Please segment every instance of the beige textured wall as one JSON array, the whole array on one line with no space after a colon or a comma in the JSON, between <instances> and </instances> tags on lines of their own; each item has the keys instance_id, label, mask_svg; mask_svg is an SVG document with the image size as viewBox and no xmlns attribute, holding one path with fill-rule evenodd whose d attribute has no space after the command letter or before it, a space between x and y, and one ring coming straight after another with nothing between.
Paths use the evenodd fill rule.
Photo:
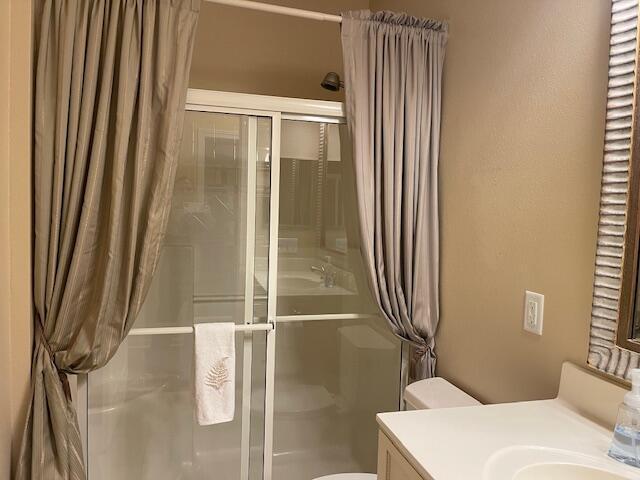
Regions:
<instances>
[{"instance_id":1,"label":"beige textured wall","mask_svg":"<svg viewBox=\"0 0 640 480\"><path fill-rule=\"evenodd\" d=\"M495 402L551 397L556 393L561 363L567 359L583 365L586 361L604 128L610 2L602 0L428 0L372 0L372 10L387 8L450 21L450 34L445 63L441 162L440 171L442 263L441 284L441 326L438 337L438 372L484 401ZM524 289L545 294L544 330L542 338L521 331Z\"/></svg>"},{"instance_id":2,"label":"beige textured wall","mask_svg":"<svg viewBox=\"0 0 640 480\"><path fill-rule=\"evenodd\" d=\"M8 160L9 114L7 106L9 95L9 51L5 48L0 48L0 212L0 264L6 265L9 260L9 186L8 182L9 170ZM0 386L0 478L9 478L11 442L11 385L9 381ZM6 268L0 268L0 364L5 364L10 361L10 331L8 319L10 312L10 301L9 282L10 270ZM10 14L9 4L8 0L1 0L0 5L0 45L8 45L10 37L10 30L7 25Z\"/></svg>"},{"instance_id":3,"label":"beige textured wall","mask_svg":"<svg viewBox=\"0 0 640 480\"><path fill-rule=\"evenodd\" d=\"M12 448L18 444L28 392L31 342L30 324L31 314L30 258L31 240L30 185L31 173L30 166L31 120L30 107L31 89L30 56L24 54L31 49L31 0L0 0L0 97L0 364L4 373L0 391L0 478L9 478Z\"/></svg>"},{"instance_id":4,"label":"beige textured wall","mask_svg":"<svg viewBox=\"0 0 640 480\"><path fill-rule=\"evenodd\" d=\"M331 100L343 100L342 92L336 93L322 89L319 85L325 73L332 70L342 73L342 58L338 24L309 20L219 5L208 4L203 1L197 34L190 80L190 86L196 88L270 95ZM260 0L269 3L336 14L348 10L368 8L369 0Z\"/></svg>"}]
</instances>

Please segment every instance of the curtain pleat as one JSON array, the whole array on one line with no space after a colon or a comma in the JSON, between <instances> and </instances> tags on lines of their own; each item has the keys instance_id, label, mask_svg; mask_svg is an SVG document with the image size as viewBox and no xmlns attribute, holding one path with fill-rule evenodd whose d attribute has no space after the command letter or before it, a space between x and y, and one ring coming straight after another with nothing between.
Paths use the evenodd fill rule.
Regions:
<instances>
[{"instance_id":1,"label":"curtain pleat","mask_svg":"<svg viewBox=\"0 0 640 480\"><path fill-rule=\"evenodd\" d=\"M37 6L34 118L34 284L35 340L32 370L32 395L16 476L18 480L39 479L86 479L78 421L68 385L67 374L84 374L104 366L115 353L138 314L156 267L168 216L182 130L186 94L200 0L40 0Z\"/></svg>"},{"instance_id":2,"label":"curtain pleat","mask_svg":"<svg viewBox=\"0 0 640 480\"><path fill-rule=\"evenodd\" d=\"M347 122L352 143L362 255L369 285L381 311L395 334L413 346L412 371L413 380L435 375L435 335L439 319L439 257L438 168L440 130L442 75L448 27L442 22L389 12L356 11L343 13L341 32L344 66Z\"/></svg>"}]
</instances>

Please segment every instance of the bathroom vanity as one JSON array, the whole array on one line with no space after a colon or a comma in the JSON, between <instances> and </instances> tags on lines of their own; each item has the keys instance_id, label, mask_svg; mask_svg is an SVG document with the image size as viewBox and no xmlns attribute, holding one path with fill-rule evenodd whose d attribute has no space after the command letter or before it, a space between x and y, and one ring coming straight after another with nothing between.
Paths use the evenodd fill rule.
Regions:
<instances>
[{"instance_id":1,"label":"bathroom vanity","mask_svg":"<svg viewBox=\"0 0 640 480\"><path fill-rule=\"evenodd\" d=\"M378 480L421 480L426 477L421 476L405 456L393 443L381 429L378 436Z\"/></svg>"},{"instance_id":2,"label":"bathroom vanity","mask_svg":"<svg viewBox=\"0 0 640 480\"><path fill-rule=\"evenodd\" d=\"M629 467L607 457L617 408L626 390L608 382L570 364L564 364L560 388L557 399L481 406L386 413L378 415L379 435L378 480L487 480L572 479L613 480L640 479L640 469Z\"/></svg>"}]
</instances>

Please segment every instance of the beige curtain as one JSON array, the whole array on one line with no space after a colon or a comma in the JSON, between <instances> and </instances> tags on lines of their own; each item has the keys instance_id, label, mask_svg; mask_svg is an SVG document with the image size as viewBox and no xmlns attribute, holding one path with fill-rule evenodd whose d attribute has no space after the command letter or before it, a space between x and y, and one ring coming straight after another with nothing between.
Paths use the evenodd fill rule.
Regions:
<instances>
[{"instance_id":1,"label":"beige curtain","mask_svg":"<svg viewBox=\"0 0 640 480\"><path fill-rule=\"evenodd\" d=\"M439 318L439 264L438 165L441 109L441 84L447 29L444 23L388 12L357 11L344 13L341 30L345 76L346 110L349 130L353 144L353 162L355 171L362 254L371 290L384 316L395 334L413 346L411 377L418 380L435 374L435 335Z\"/></svg>"},{"instance_id":2,"label":"beige curtain","mask_svg":"<svg viewBox=\"0 0 640 480\"><path fill-rule=\"evenodd\" d=\"M108 363L131 327L142 304L155 269L168 215L182 129L186 92L200 0L42 0L37 3L34 125L34 271L35 341L32 370L32 397L17 472L17 479L85 479L82 448L75 410L68 387L67 374L87 373Z\"/></svg>"}]
</instances>

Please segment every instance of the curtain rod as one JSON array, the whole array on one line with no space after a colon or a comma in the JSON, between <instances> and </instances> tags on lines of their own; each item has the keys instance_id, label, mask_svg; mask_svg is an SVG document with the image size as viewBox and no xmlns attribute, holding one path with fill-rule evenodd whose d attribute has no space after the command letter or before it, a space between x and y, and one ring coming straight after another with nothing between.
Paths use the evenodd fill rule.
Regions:
<instances>
[{"instance_id":1,"label":"curtain rod","mask_svg":"<svg viewBox=\"0 0 640 480\"><path fill-rule=\"evenodd\" d=\"M248 9L256 10L273 13L291 16L321 21L326 21L340 23L342 19L341 16L283 6L267 4L249 0L205 0L207 2Z\"/></svg>"}]
</instances>

